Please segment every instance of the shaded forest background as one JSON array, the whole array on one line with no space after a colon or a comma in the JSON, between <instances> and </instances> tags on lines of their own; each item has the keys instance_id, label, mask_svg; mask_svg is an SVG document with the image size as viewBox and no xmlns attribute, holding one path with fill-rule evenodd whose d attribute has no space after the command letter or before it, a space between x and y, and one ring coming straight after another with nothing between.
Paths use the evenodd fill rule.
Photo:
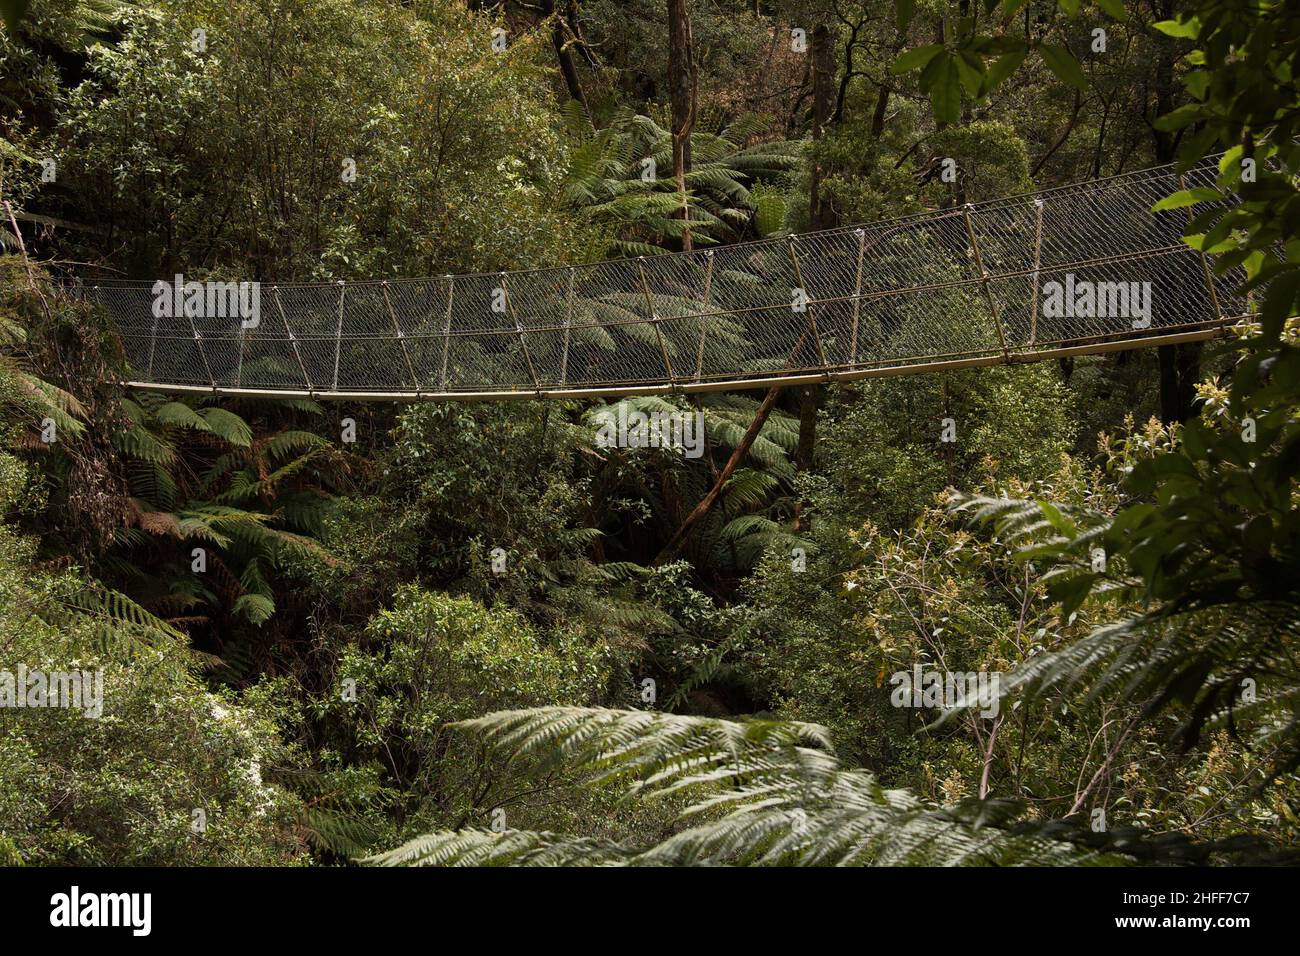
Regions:
<instances>
[{"instance_id":1,"label":"shaded forest background","mask_svg":"<svg viewBox=\"0 0 1300 956\"><path fill-rule=\"evenodd\" d=\"M1280 4L973 2L543 0L492 4L334 0L37 0L0 30L0 351L0 668L103 668L107 712L0 711L0 862L11 864L336 864L406 847L385 861L947 862L956 845L975 862L1273 859L1296 835L1296 588L1294 295L1296 15ZM632 409L703 414L705 455L597 445L593 402L392 405L161 396L120 390L121 354L105 317L55 284L67 276L288 281L443 275L676 251L866 221L1122 173L1229 148L1262 164L1258 182L1224 161L1225 184L1250 200L1228 219L1203 223L1204 247L1270 289L1256 335L1231 351L1191 344L1046 363L773 391L627 400ZM997 717L893 707L888 675L914 667L1010 674ZM626 799L625 785L659 773L660 800Z\"/></svg>"}]
</instances>

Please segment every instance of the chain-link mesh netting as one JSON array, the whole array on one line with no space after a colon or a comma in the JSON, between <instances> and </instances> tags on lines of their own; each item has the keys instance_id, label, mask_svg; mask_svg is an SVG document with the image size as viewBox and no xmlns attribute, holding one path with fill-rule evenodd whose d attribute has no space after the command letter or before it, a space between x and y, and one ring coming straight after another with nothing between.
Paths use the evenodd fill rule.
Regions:
<instances>
[{"instance_id":1,"label":"chain-link mesh netting","mask_svg":"<svg viewBox=\"0 0 1300 956\"><path fill-rule=\"evenodd\" d=\"M135 383L219 389L391 395L582 392L618 389L701 388L731 381L848 373L968 360L1028 357L1038 351L1199 330L1247 310L1233 291L1240 276L1211 277L1200 255L1180 241L1187 211L1151 214L1153 203L1180 188L1212 184L1214 168L1205 165L1180 178L1171 167L885 222L686 253L511 273L336 284L259 284L255 320L202 296L172 298L177 314L159 316L154 283L102 282L81 291L102 304L117 323Z\"/></svg>"}]
</instances>

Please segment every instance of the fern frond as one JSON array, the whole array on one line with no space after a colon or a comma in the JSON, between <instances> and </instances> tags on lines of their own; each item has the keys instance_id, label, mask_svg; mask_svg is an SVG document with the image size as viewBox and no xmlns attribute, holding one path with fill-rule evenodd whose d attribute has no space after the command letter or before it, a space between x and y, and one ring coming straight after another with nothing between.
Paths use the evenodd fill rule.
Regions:
<instances>
[{"instance_id":1,"label":"fern frond","mask_svg":"<svg viewBox=\"0 0 1300 956\"><path fill-rule=\"evenodd\" d=\"M594 786L623 780L631 794L692 796L682 819L699 821L653 846L637 849L597 840L548 833L463 831L428 834L363 862L385 865L526 865L534 863L592 865L976 865L1114 863L1126 861L1120 854L1107 854L1072 830L1049 832L1015 824L1013 810L982 803L978 812L939 809L902 790L885 790L865 771L843 769L834 755L825 728L791 721L731 721L637 711L551 707L492 714L456 725L479 736L490 750L513 760L534 760L540 774L558 767L594 773Z\"/></svg>"}]
</instances>

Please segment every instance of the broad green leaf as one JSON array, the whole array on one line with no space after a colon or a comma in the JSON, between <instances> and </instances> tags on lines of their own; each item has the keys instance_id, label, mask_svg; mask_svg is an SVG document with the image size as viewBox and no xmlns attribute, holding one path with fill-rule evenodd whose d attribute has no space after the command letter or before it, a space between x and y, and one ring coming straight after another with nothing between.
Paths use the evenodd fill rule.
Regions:
<instances>
[{"instance_id":1,"label":"broad green leaf","mask_svg":"<svg viewBox=\"0 0 1300 956\"><path fill-rule=\"evenodd\" d=\"M1281 274L1270 283L1261 316L1262 331L1266 341L1276 341L1286 319L1292 314L1298 288L1300 288L1300 272L1293 270Z\"/></svg>"},{"instance_id":2,"label":"broad green leaf","mask_svg":"<svg viewBox=\"0 0 1300 956\"><path fill-rule=\"evenodd\" d=\"M1000 57L987 69L981 94L986 95L994 89L1018 69L1028 55L1028 48L1008 53Z\"/></svg>"},{"instance_id":3,"label":"broad green leaf","mask_svg":"<svg viewBox=\"0 0 1300 956\"><path fill-rule=\"evenodd\" d=\"M1154 28L1171 37L1195 39L1199 34L1201 24L1198 18L1193 17L1186 21L1174 20L1159 21L1154 24Z\"/></svg>"},{"instance_id":4,"label":"broad green leaf","mask_svg":"<svg viewBox=\"0 0 1300 956\"><path fill-rule=\"evenodd\" d=\"M1068 537L1074 536L1077 531L1076 526L1063 515L1060 510L1049 502L1044 500L1038 500L1038 504L1044 516L1056 531Z\"/></svg>"},{"instance_id":5,"label":"broad green leaf","mask_svg":"<svg viewBox=\"0 0 1300 956\"><path fill-rule=\"evenodd\" d=\"M1084 573L1065 578L1056 578L1049 586L1052 597L1061 602L1061 613L1067 617L1079 608L1090 593L1100 576L1094 573Z\"/></svg>"},{"instance_id":6,"label":"broad green leaf","mask_svg":"<svg viewBox=\"0 0 1300 956\"><path fill-rule=\"evenodd\" d=\"M1212 125L1207 125L1204 129L1185 139L1179 150L1176 165L1176 171L1181 174L1186 172L1199 162L1214 146L1218 137L1218 130Z\"/></svg>"},{"instance_id":7,"label":"broad green leaf","mask_svg":"<svg viewBox=\"0 0 1300 956\"><path fill-rule=\"evenodd\" d=\"M1188 207L1197 203L1218 200L1222 198L1217 190L1204 187L1180 190L1160 200L1152 206L1152 212L1157 212Z\"/></svg>"},{"instance_id":8,"label":"broad green leaf","mask_svg":"<svg viewBox=\"0 0 1300 956\"><path fill-rule=\"evenodd\" d=\"M942 44L933 44L926 46L912 49L905 52L895 61L891 68L891 74L900 75L924 67L938 54L944 49Z\"/></svg>"},{"instance_id":9,"label":"broad green leaf","mask_svg":"<svg viewBox=\"0 0 1300 956\"><path fill-rule=\"evenodd\" d=\"M962 87L970 97L975 98L980 96L984 77L984 69L983 64L979 57L968 52L961 52L954 60Z\"/></svg>"},{"instance_id":10,"label":"broad green leaf","mask_svg":"<svg viewBox=\"0 0 1300 956\"><path fill-rule=\"evenodd\" d=\"M1163 116L1157 118L1154 122L1155 127L1163 131L1174 131L1182 128L1202 118L1204 113L1204 105L1197 103L1188 103Z\"/></svg>"},{"instance_id":11,"label":"broad green leaf","mask_svg":"<svg viewBox=\"0 0 1300 956\"><path fill-rule=\"evenodd\" d=\"M931 96L936 122L955 123L960 119L961 89L954 57L945 55L944 60L940 67L931 90Z\"/></svg>"},{"instance_id":12,"label":"broad green leaf","mask_svg":"<svg viewBox=\"0 0 1300 956\"><path fill-rule=\"evenodd\" d=\"M1188 91L1199 100L1204 100L1210 84L1210 74L1202 69L1185 75L1183 82Z\"/></svg>"},{"instance_id":13,"label":"broad green leaf","mask_svg":"<svg viewBox=\"0 0 1300 956\"><path fill-rule=\"evenodd\" d=\"M1044 62L1057 78L1069 85L1079 89L1084 89L1087 85L1087 80L1076 59L1065 47L1051 44L1039 44L1039 53Z\"/></svg>"},{"instance_id":14,"label":"broad green leaf","mask_svg":"<svg viewBox=\"0 0 1300 956\"><path fill-rule=\"evenodd\" d=\"M910 24L915 12L915 0L896 0L895 4L896 10L896 25L900 33L905 32Z\"/></svg>"},{"instance_id":15,"label":"broad green leaf","mask_svg":"<svg viewBox=\"0 0 1300 956\"><path fill-rule=\"evenodd\" d=\"M1211 242L1206 234L1192 234L1183 236L1183 242L1191 248L1209 255L1214 255L1235 248L1236 244L1232 239Z\"/></svg>"}]
</instances>

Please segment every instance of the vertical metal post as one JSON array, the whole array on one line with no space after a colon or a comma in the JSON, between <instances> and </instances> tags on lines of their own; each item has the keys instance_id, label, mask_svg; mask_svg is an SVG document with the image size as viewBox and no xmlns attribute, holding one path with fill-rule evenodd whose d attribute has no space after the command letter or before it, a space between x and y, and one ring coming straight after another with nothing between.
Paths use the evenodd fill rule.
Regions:
<instances>
[{"instance_id":1,"label":"vertical metal post","mask_svg":"<svg viewBox=\"0 0 1300 956\"><path fill-rule=\"evenodd\" d=\"M215 393L216 389L215 379L212 374L211 368L206 356L202 337L199 332L192 316L189 316L193 337L204 366L210 385Z\"/></svg>"},{"instance_id":2,"label":"vertical metal post","mask_svg":"<svg viewBox=\"0 0 1300 956\"><path fill-rule=\"evenodd\" d=\"M235 384L236 388L240 387L242 383L242 369L248 329L245 325L245 317L241 315L239 318L239 352L238 350ZM255 292L259 298L259 310L260 308L260 284Z\"/></svg>"},{"instance_id":3,"label":"vertical metal post","mask_svg":"<svg viewBox=\"0 0 1300 956\"><path fill-rule=\"evenodd\" d=\"M405 362L412 386L416 389L417 396L420 392L419 383L407 347L404 334L394 312L388 290L388 280L383 280L382 285L382 290L388 312L394 328L396 337Z\"/></svg>"},{"instance_id":4,"label":"vertical metal post","mask_svg":"<svg viewBox=\"0 0 1300 956\"><path fill-rule=\"evenodd\" d=\"M563 387L567 382L567 368L569 355L573 309L574 289L576 273L576 269L570 267L566 295L566 302L564 323L563 348L560 372L560 383Z\"/></svg>"},{"instance_id":5,"label":"vertical metal post","mask_svg":"<svg viewBox=\"0 0 1300 956\"><path fill-rule=\"evenodd\" d=\"M810 327L816 347L819 361L822 371L829 375L829 370L816 321L814 306L803 279L800 261L795 249L796 237L790 236L788 246L789 254L794 267L798 287L803 294Z\"/></svg>"},{"instance_id":6,"label":"vertical metal post","mask_svg":"<svg viewBox=\"0 0 1300 956\"><path fill-rule=\"evenodd\" d=\"M714 266L714 250L708 250L704 253L707 261L702 298L702 305L707 312L711 291L711 284ZM694 381L699 382L702 377L702 368L706 336L708 329L708 318L702 318L699 342L697 353L697 362Z\"/></svg>"},{"instance_id":7,"label":"vertical metal post","mask_svg":"<svg viewBox=\"0 0 1300 956\"><path fill-rule=\"evenodd\" d=\"M507 273L501 271L500 278L504 302L511 317L514 322L516 331L534 387L540 391L540 383L525 338L522 326L515 311L509 295L507 283Z\"/></svg>"},{"instance_id":8,"label":"vertical metal post","mask_svg":"<svg viewBox=\"0 0 1300 956\"><path fill-rule=\"evenodd\" d=\"M1213 274L1203 249L1198 251L1203 274L1210 300L1216 319L1223 319L1223 314L1218 301L1217 292L1214 286ZM1185 175L1179 174L1179 190L1186 190ZM1189 205L1187 213L1189 223L1195 218Z\"/></svg>"},{"instance_id":9,"label":"vertical metal post","mask_svg":"<svg viewBox=\"0 0 1300 956\"><path fill-rule=\"evenodd\" d=\"M850 364L856 366L858 353L858 336L861 301L861 293L865 247L865 230L858 228L854 231L858 239L858 248L856 262L855 288L852 309L850 360Z\"/></svg>"},{"instance_id":10,"label":"vertical metal post","mask_svg":"<svg viewBox=\"0 0 1300 956\"><path fill-rule=\"evenodd\" d=\"M153 378L156 344L159 320L158 316L154 316L152 325L147 367L147 380L152 382ZM95 286L96 298L99 298L98 290L99 286Z\"/></svg>"},{"instance_id":11,"label":"vertical metal post","mask_svg":"<svg viewBox=\"0 0 1300 956\"><path fill-rule=\"evenodd\" d=\"M670 383L676 384L676 379L660 327L660 320L654 308L652 299L643 265L644 257L638 257L637 264L649 316L655 330L662 357Z\"/></svg>"},{"instance_id":12,"label":"vertical metal post","mask_svg":"<svg viewBox=\"0 0 1300 956\"><path fill-rule=\"evenodd\" d=\"M344 280L339 280L340 294L340 299L336 332L336 351L333 378L333 390L337 392L341 353L341 338L344 310L345 288Z\"/></svg>"},{"instance_id":13,"label":"vertical metal post","mask_svg":"<svg viewBox=\"0 0 1300 956\"><path fill-rule=\"evenodd\" d=\"M988 306L994 318L1000 345L1005 360L1009 361L1009 355L1000 314L997 309L989 288L989 277L983 266L981 254L970 214L973 205L968 203L963 206L963 216L971 245L971 250L981 286Z\"/></svg>"},{"instance_id":14,"label":"vertical metal post","mask_svg":"<svg viewBox=\"0 0 1300 956\"><path fill-rule=\"evenodd\" d=\"M297 340L287 320L287 316L284 309L279 292L278 286L273 286L272 291L290 344L302 374L309 394L315 391L301 356Z\"/></svg>"},{"instance_id":15,"label":"vertical metal post","mask_svg":"<svg viewBox=\"0 0 1300 956\"><path fill-rule=\"evenodd\" d=\"M1034 199L1036 221L1032 271L1030 283L1030 292L1031 312L1029 336L1029 345L1033 346L1036 342L1036 330L1039 306L1039 280L1041 260L1041 246L1043 227L1043 212L1044 202L1040 197Z\"/></svg>"},{"instance_id":16,"label":"vertical metal post","mask_svg":"<svg viewBox=\"0 0 1300 956\"><path fill-rule=\"evenodd\" d=\"M445 392L447 388L448 366L454 287L454 276L446 275L448 282L448 294L443 336L443 348L440 377L440 390Z\"/></svg>"}]
</instances>

